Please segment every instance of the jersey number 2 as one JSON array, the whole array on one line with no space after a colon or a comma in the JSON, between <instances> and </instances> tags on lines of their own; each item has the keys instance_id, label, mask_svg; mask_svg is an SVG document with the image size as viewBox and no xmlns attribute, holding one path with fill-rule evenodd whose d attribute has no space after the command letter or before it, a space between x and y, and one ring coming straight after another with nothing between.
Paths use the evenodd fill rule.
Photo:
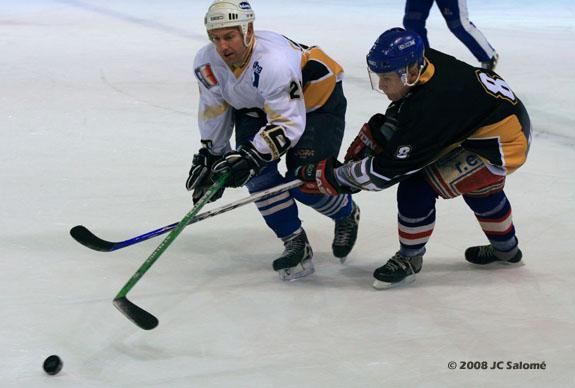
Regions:
<instances>
[{"instance_id":1,"label":"jersey number 2","mask_svg":"<svg viewBox=\"0 0 575 388\"><path fill-rule=\"evenodd\" d=\"M296 81L292 81L289 86L289 91L290 99L297 99L301 98L299 85Z\"/></svg>"}]
</instances>

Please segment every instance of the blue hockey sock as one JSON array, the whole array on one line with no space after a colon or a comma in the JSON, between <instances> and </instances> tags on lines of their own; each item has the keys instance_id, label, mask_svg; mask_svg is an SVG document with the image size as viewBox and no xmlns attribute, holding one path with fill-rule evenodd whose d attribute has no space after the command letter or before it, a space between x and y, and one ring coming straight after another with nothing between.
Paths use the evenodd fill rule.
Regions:
<instances>
[{"instance_id":1,"label":"blue hockey sock","mask_svg":"<svg viewBox=\"0 0 575 388\"><path fill-rule=\"evenodd\" d=\"M288 236L301 227L301 221L298 216L298 211L297 206L289 191L287 191L255 202L255 203L266 223L274 232L276 236L280 238ZM281 176L277 170L277 163L271 163L257 176L251 179L246 185L250 193L264 190L278 185L284 183L285 179Z\"/></svg>"},{"instance_id":2,"label":"blue hockey sock","mask_svg":"<svg viewBox=\"0 0 575 388\"><path fill-rule=\"evenodd\" d=\"M326 216L334 220L338 220L346 217L350 215L352 211L352 204L351 195L347 194L341 194L336 196L320 195L303 193L299 188L291 190L292 196L298 201L312 208Z\"/></svg>"}]
</instances>

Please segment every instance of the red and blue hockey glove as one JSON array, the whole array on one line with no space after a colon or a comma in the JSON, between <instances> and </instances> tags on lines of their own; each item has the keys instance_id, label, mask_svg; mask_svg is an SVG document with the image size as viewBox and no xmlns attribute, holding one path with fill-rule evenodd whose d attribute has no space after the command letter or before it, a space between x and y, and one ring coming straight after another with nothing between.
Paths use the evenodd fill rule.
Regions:
<instances>
[{"instance_id":1,"label":"red and blue hockey glove","mask_svg":"<svg viewBox=\"0 0 575 388\"><path fill-rule=\"evenodd\" d=\"M339 183L335 174L335 168L343 165L334 158L330 159L326 159L314 164L310 164L298 167L295 171L295 176L305 182L300 187L301 192L312 194L322 194L335 196L342 193L349 194L357 192L359 190L354 190Z\"/></svg>"},{"instance_id":2,"label":"red and blue hockey glove","mask_svg":"<svg viewBox=\"0 0 575 388\"><path fill-rule=\"evenodd\" d=\"M363 125L358 134L347 150L344 160L346 162L352 160L357 161L369 156L377 155L382 152L385 141L384 136L380 133L380 129L385 121L385 116L379 113L372 116L368 122Z\"/></svg>"}]
</instances>

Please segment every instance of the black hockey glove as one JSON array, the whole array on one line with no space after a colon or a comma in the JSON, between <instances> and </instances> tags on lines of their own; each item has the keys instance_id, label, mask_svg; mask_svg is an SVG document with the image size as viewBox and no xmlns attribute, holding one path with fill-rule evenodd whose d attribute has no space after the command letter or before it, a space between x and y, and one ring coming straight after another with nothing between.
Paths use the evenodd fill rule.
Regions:
<instances>
[{"instance_id":1,"label":"black hockey glove","mask_svg":"<svg viewBox=\"0 0 575 388\"><path fill-rule=\"evenodd\" d=\"M295 176L305 182L300 188L301 191L306 193L313 194L335 195L342 194L351 194L360 191L347 186L341 185L338 181L335 175L335 169L343 164L333 158L330 159L326 159L314 164L310 164L298 167L295 171Z\"/></svg>"},{"instance_id":2,"label":"black hockey glove","mask_svg":"<svg viewBox=\"0 0 575 388\"><path fill-rule=\"evenodd\" d=\"M211 166L222 157L211 154L207 148L202 148L194 155L192 165L186 183L186 187L188 191L193 191L192 197L194 204L198 202L210 186L214 183L211 178ZM211 197L210 202L213 202L220 198L223 194L224 189L223 187Z\"/></svg>"},{"instance_id":3,"label":"black hockey glove","mask_svg":"<svg viewBox=\"0 0 575 388\"><path fill-rule=\"evenodd\" d=\"M346 162L352 160L360 160L368 156L376 155L382 152L386 141L380 130L385 121L385 115L379 113L372 116L368 122L363 125L358 134L347 150L344 160Z\"/></svg>"},{"instance_id":4,"label":"black hockey glove","mask_svg":"<svg viewBox=\"0 0 575 388\"><path fill-rule=\"evenodd\" d=\"M231 173L225 183L225 187L239 187L243 186L253 177L259 174L271 158L258 152L249 142L247 145L242 145L236 150L228 153L221 159L212 165L212 172L214 181L218 175L228 172Z\"/></svg>"}]
</instances>

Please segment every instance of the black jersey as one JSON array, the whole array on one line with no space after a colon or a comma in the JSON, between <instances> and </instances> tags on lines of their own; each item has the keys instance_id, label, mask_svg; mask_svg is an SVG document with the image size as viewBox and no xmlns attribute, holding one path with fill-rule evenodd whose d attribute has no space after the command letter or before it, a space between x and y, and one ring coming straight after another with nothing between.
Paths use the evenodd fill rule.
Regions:
<instances>
[{"instance_id":1,"label":"black jersey","mask_svg":"<svg viewBox=\"0 0 575 388\"><path fill-rule=\"evenodd\" d=\"M460 146L478 154L486 163L501 169L501 175L511 172L525 161L529 140L529 120L523 105L504 80L492 71L475 68L453 57L432 49L427 49L425 59L425 65L418 83L401 99L390 104L385 114L386 120L381 130L387 141L381 154L356 163L355 168L350 166L342 171L344 182L369 190L377 190L390 186L426 166L453 148ZM523 152L516 153L520 147Z\"/></svg>"}]
</instances>

